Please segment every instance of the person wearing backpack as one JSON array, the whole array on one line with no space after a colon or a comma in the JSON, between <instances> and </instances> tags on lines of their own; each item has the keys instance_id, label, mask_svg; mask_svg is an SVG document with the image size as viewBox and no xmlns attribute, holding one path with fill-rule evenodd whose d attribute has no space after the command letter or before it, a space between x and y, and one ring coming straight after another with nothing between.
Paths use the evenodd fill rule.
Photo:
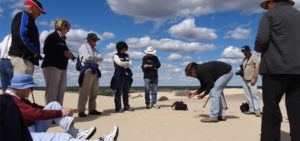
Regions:
<instances>
[{"instance_id":1,"label":"person wearing backpack","mask_svg":"<svg viewBox=\"0 0 300 141\"><path fill-rule=\"evenodd\" d=\"M198 64L194 62L190 63L186 66L185 71L186 76L196 78L200 81L201 85L199 89L194 91L189 92L187 95L188 98L191 98L197 95L198 95L198 99L203 99L206 95L210 94L211 99L212 103L210 110L210 114L208 118L205 118L200 121L203 122L215 122L222 121L226 120L225 115L225 110L222 103L222 94L224 89L228 83L231 79L233 74L232 71L232 66L223 62L215 61L210 61L212 62L207 62L202 64Z\"/></svg>"},{"instance_id":2,"label":"person wearing backpack","mask_svg":"<svg viewBox=\"0 0 300 141\"><path fill-rule=\"evenodd\" d=\"M95 45L96 47L96 42L100 40L95 33L89 33L85 39L88 41L82 45L79 49L79 58L82 58L82 63L81 61L82 66L80 69L80 73L78 81L80 89L79 89L78 110L78 116L81 117L85 117L87 116L84 111L85 111L85 107L87 103L88 100L89 102L88 107L89 115L101 115L101 112L97 111L96 108L96 99L98 94L99 88L99 78L101 77L101 73L98 67L99 67L98 63L102 62L103 58L101 54L96 50Z\"/></svg>"},{"instance_id":3,"label":"person wearing backpack","mask_svg":"<svg viewBox=\"0 0 300 141\"><path fill-rule=\"evenodd\" d=\"M69 31L71 25L67 20L61 19L57 19L54 24L55 30L55 31L48 35L45 41L44 46L44 52L45 56L41 66L45 81L46 87L45 94L45 98L46 104L47 104L53 101L56 101L63 105L63 101L65 90L66 92L67 76L67 71L66 71L68 64L68 60L72 58L74 56L73 55L69 50L66 43L66 38L65 36Z\"/></svg>"}]
</instances>

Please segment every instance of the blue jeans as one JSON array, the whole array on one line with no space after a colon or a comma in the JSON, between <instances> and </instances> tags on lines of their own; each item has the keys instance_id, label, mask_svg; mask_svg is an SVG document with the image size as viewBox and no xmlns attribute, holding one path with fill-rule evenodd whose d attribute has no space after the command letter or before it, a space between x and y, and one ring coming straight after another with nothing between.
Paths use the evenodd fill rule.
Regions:
<instances>
[{"instance_id":1,"label":"blue jeans","mask_svg":"<svg viewBox=\"0 0 300 141\"><path fill-rule=\"evenodd\" d=\"M157 91L158 79L157 79L154 81L153 81L149 79L144 79L145 85L145 101L146 105L150 105L150 88L151 90L152 94L151 92L152 99L151 103L152 105L156 104L157 98Z\"/></svg>"},{"instance_id":2,"label":"blue jeans","mask_svg":"<svg viewBox=\"0 0 300 141\"><path fill-rule=\"evenodd\" d=\"M66 131L68 131L71 125L74 124L74 119L73 117L66 116L62 117L48 120L41 120L35 121L35 124L29 127L28 128L29 131L32 137L33 141L82 141L82 140L74 138L74 137L67 133L62 132L58 133L48 133L46 132L47 130L50 126L53 121L58 125L64 129ZM43 110L61 110L62 108L62 106L57 102L51 102L43 108L45 109Z\"/></svg>"},{"instance_id":3,"label":"blue jeans","mask_svg":"<svg viewBox=\"0 0 300 141\"><path fill-rule=\"evenodd\" d=\"M1 79L2 89L4 93L5 91L11 83L11 79L13 76L13 67L10 60L6 59L0 59L0 67L1 65L0 70Z\"/></svg>"},{"instance_id":4,"label":"blue jeans","mask_svg":"<svg viewBox=\"0 0 300 141\"><path fill-rule=\"evenodd\" d=\"M223 91L227 84L231 79L233 74L234 73L230 72L226 74L225 74L220 77L215 81L214 86L211 90L210 92L212 104L210 110L210 115L208 115L212 118L217 118L219 116L225 116L225 111L222 103L221 96Z\"/></svg>"},{"instance_id":5,"label":"blue jeans","mask_svg":"<svg viewBox=\"0 0 300 141\"><path fill-rule=\"evenodd\" d=\"M260 104L259 97L257 89L257 85L256 84L252 86L251 83L252 82L248 82L244 81L243 87L245 92L245 95L249 104L249 111L252 112L256 112L260 113Z\"/></svg>"}]
</instances>

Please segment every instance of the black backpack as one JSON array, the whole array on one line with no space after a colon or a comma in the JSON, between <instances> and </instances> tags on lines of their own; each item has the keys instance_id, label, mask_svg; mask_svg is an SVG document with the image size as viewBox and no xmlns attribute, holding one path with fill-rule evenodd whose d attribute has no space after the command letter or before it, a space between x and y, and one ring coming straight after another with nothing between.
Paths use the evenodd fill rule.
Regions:
<instances>
[{"instance_id":1,"label":"black backpack","mask_svg":"<svg viewBox=\"0 0 300 141\"><path fill-rule=\"evenodd\" d=\"M83 57L82 55L81 59L79 59L79 55L78 54L76 65L76 70L79 71L80 71L81 66L82 68L82 62L81 64Z\"/></svg>"},{"instance_id":2,"label":"black backpack","mask_svg":"<svg viewBox=\"0 0 300 141\"><path fill-rule=\"evenodd\" d=\"M249 105L246 101L244 104L243 102L241 106L240 104L240 108L241 112L244 112L242 113L249 111Z\"/></svg>"},{"instance_id":3,"label":"black backpack","mask_svg":"<svg viewBox=\"0 0 300 141\"><path fill-rule=\"evenodd\" d=\"M171 107L172 109L174 107L175 110L188 110L187 104L186 104L182 101L176 101L176 103L175 101Z\"/></svg>"}]
</instances>

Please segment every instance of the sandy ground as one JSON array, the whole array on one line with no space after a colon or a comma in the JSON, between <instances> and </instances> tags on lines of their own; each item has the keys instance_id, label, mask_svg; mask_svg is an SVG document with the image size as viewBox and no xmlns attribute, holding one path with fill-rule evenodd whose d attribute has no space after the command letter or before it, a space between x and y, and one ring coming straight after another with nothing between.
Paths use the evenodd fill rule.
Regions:
<instances>
[{"instance_id":1,"label":"sandy ground","mask_svg":"<svg viewBox=\"0 0 300 141\"><path fill-rule=\"evenodd\" d=\"M111 130L114 125L118 125L120 130L118 141L177 141L181 140L186 141L197 141L201 140L206 141L258 141L260 138L260 134L261 118L258 118L253 115L246 115L240 112L239 106L246 100L243 94L243 89L237 89L231 88L224 91L229 109L225 112L228 120L216 123L204 123L200 122L201 119L208 116L211 102L209 101L205 108L202 107L205 102L207 97L202 100L199 100L195 98L189 99L187 97L179 96L175 96L174 92L158 92L158 97L165 96L169 98L169 100L157 103L161 105L161 109L145 109L144 93L132 93L129 100L131 107L135 108L135 112L114 113L114 98L107 96L97 96L97 110L103 112L101 116L89 116L85 118L78 118L77 107L78 93L74 93L66 92L64 99L64 106L69 107L73 109L77 128L89 128L92 126L97 126L97 131L91 139L95 139ZM287 119L284 98L283 98L280 104L283 116L283 120L281 128L281 141L290 141L289 132L289 124ZM175 111L170 108L174 101L179 101L177 100L183 101L188 105L189 111ZM44 105L44 91L34 91L35 101L39 104ZM59 126L53 126L47 132L64 132Z\"/></svg>"}]
</instances>

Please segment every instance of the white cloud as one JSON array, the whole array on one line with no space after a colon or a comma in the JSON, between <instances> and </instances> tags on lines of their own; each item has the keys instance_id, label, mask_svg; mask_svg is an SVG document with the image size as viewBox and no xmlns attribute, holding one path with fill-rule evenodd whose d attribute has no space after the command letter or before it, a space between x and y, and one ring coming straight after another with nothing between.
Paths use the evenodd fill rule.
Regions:
<instances>
[{"instance_id":1,"label":"white cloud","mask_svg":"<svg viewBox=\"0 0 300 141\"><path fill-rule=\"evenodd\" d=\"M168 33L172 36L178 38L182 38L190 40L213 40L217 39L217 36L214 29L196 27L194 18L188 18L177 25L173 25L172 27L168 29Z\"/></svg>"},{"instance_id":2,"label":"white cloud","mask_svg":"<svg viewBox=\"0 0 300 141\"><path fill-rule=\"evenodd\" d=\"M2 12L3 14L4 9L0 6L0 17L2 17Z\"/></svg>"},{"instance_id":3,"label":"white cloud","mask_svg":"<svg viewBox=\"0 0 300 141\"><path fill-rule=\"evenodd\" d=\"M42 21L38 22L39 25L48 26L50 24L46 21Z\"/></svg>"},{"instance_id":4,"label":"white cloud","mask_svg":"<svg viewBox=\"0 0 300 141\"><path fill-rule=\"evenodd\" d=\"M251 33L251 29L244 29L240 27L238 27L234 30L233 30L226 32L225 36L223 37L226 38L231 38L241 40L245 39L250 38Z\"/></svg>"},{"instance_id":5,"label":"white cloud","mask_svg":"<svg viewBox=\"0 0 300 141\"><path fill-rule=\"evenodd\" d=\"M18 9L14 9L11 15L12 18L19 12L23 10L16 8Z\"/></svg>"},{"instance_id":6,"label":"white cloud","mask_svg":"<svg viewBox=\"0 0 300 141\"><path fill-rule=\"evenodd\" d=\"M236 47L230 46L226 48L225 48L221 56L221 57L222 58L217 60L220 61L225 62L231 64L235 64L242 63L242 61L244 57L244 56L240 49Z\"/></svg>"},{"instance_id":7,"label":"white cloud","mask_svg":"<svg viewBox=\"0 0 300 141\"><path fill-rule=\"evenodd\" d=\"M81 45L87 41L84 39L87 35L88 33L93 32L97 34L97 36L101 38L103 40L100 40L97 44L102 41L105 40L110 39L114 37L114 34L109 32L105 32L102 34L100 34L96 32L92 31L88 31L81 29L71 29L66 35L67 39L66 40L68 47L70 50L72 52L76 54L78 53L78 50ZM54 31L55 30L51 30L49 31L42 31L40 35L41 46L43 46L44 42L48 35Z\"/></svg>"},{"instance_id":8,"label":"white cloud","mask_svg":"<svg viewBox=\"0 0 300 141\"><path fill-rule=\"evenodd\" d=\"M130 38L126 39L126 43L128 44L130 50L131 49L144 49L148 46L153 46L156 50L161 51L176 53L193 53L195 54L210 50L214 50L216 47L212 44L205 44L198 42L185 42L178 40L169 39L165 38L159 40L151 39L150 37L146 36L147 37L137 38ZM106 48L107 49L113 49L115 45L114 43L110 43Z\"/></svg>"},{"instance_id":9,"label":"white cloud","mask_svg":"<svg viewBox=\"0 0 300 141\"><path fill-rule=\"evenodd\" d=\"M15 2L9 6L11 7L9 8L23 8L26 1L27 0L17 0L16 2L12 1L10 2Z\"/></svg>"},{"instance_id":10,"label":"white cloud","mask_svg":"<svg viewBox=\"0 0 300 141\"><path fill-rule=\"evenodd\" d=\"M165 21L169 19L174 19L178 17L186 17L193 16L195 17L212 13L219 12L235 10L242 10L243 13L255 13L263 10L259 7L260 0L243 1L241 0L226 0L228 1L220 0L107 0L109 7L116 13L122 15L126 15L130 16L134 18L136 23L142 23L147 21L151 21L160 22Z\"/></svg>"},{"instance_id":11,"label":"white cloud","mask_svg":"<svg viewBox=\"0 0 300 141\"><path fill-rule=\"evenodd\" d=\"M175 53L172 54L166 58L168 61L184 61L191 60L194 59L190 56L186 56L184 57L179 54Z\"/></svg>"}]
</instances>

